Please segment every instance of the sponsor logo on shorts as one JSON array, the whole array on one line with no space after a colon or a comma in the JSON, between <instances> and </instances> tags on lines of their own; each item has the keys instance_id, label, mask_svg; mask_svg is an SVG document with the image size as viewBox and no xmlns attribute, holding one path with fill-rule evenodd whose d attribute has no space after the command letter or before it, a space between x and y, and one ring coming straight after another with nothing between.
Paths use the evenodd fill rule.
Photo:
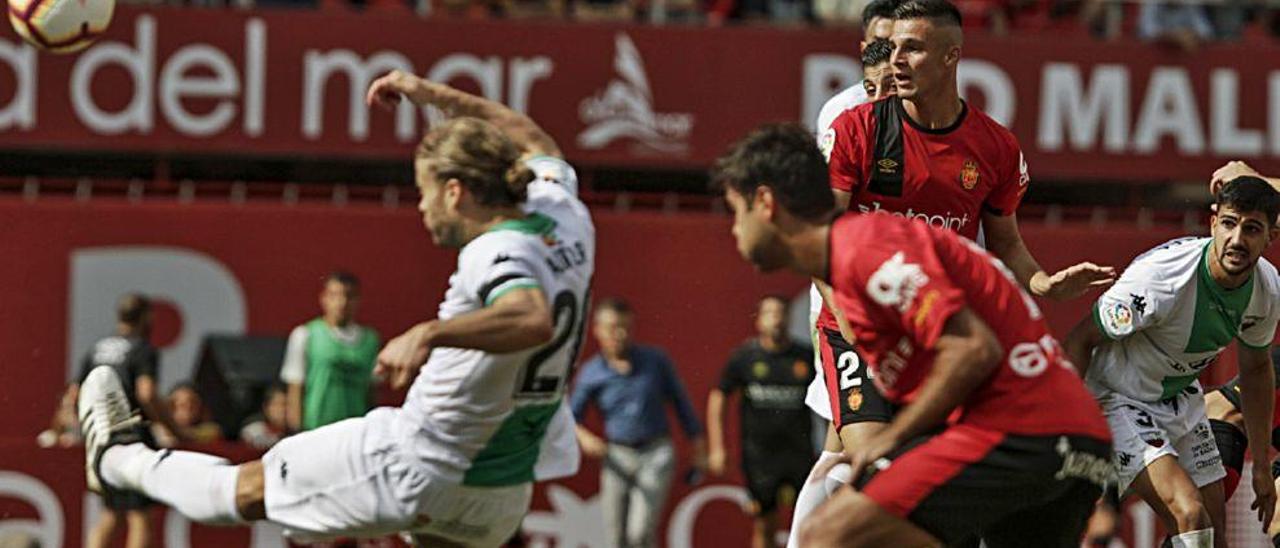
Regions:
<instances>
[{"instance_id":1,"label":"sponsor logo on shorts","mask_svg":"<svg viewBox=\"0 0 1280 548\"><path fill-rule=\"evenodd\" d=\"M1156 448L1164 447L1165 441L1159 434L1150 433L1148 434L1144 434L1140 436L1147 445Z\"/></svg>"},{"instance_id":2,"label":"sponsor logo on shorts","mask_svg":"<svg viewBox=\"0 0 1280 548\"><path fill-rule=\"evenodd\" d=\"M1059 438L1058 447L1058 453L1063 456L1063 463L1061 468L1055 473L1054 478L1060 480L1071 478L1083 479L1104 488L1115 480L1115 470L1110 460L1093 454L1072 449L1068 439L1064 436Z\"/></svg>"},{"instance_id":3,"label":"sponsor logo on shorts","mask_svg":"<svg viewBox=\"0 0 1280 548\"><path fill-rule=\"evenodd\" d=\"M1127 453L1121 452L1117 452L1116 455L1118 463L1122 467L1128 467L1131 463L1134 455Z\"/></svg>"}]
</instances>

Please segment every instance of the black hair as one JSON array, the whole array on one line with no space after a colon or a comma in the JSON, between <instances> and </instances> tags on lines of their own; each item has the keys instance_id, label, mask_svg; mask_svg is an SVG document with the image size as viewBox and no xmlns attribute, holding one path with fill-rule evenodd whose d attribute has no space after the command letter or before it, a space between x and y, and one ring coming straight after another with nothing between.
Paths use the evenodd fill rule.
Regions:
<instances>
[{"instance_id":1,"label":"black hair","mask_svg":"<svg viewBox=\"0 0 1280 548\"><path fill-rule=\"evenodd\" d=\"M341 270L336 270L327 274L323 280L325 284L331 281L337 282L352 289L358 290L360 287L360 281L355 275L347 271Z\"/></svg>"},{"instance_id":2,"label":"black hair","mask_svg":"<svg viewBox=\"0 0 1280 548\"><path fill-rule=\"evenodd\" d=\"M893 19L897 8L901 4L901 0L873 0L866 5L861 14L861 25L864 32L868 29L873 19L880 18Z\"/></svg>"},{"instance_id":3,"label":"black hair","mask_svg":"<svg viewBox=\"0 0 1280 548\"><path fill-rule=\"evenodd\" d=\"M762 296L757 303L757 310L767 302L772 301L776 301L782 304L785 310L790 308L790 300L781 294L772 293Z\"/></svg>"},{"instance_id":4,"label":"black hair","mask_svg":"<svg viewBox=\"0 0 1280 548\"><path fill-rule=\"evenodd\" d=\"M190 381L182 381L171 387L167 394L170 398L180 390L189 389L198 396L200 396L200 393L195 384Z\"/></svg>"},{"instance_id":5,"label":"black hair","mask_svg":"<svg viewBox=\"0 0 1280 548\"><path fill-rule=\"evenodd\" d=\"M1250 176L1242 176L1229 181L1221 187L1217 193L1215 201L1220 211L1223 206L1228 206L1241 213L1260 212L1268 218L1268 226L1275 226L1278 214L1280 214L1280 194L1266 181L1258 177Z\"/></svg>"},{"instance_id":6,"label":"black hair","mask_svg":"<svg viewBox=\"0 0 1280 548\"><path fill-rule=\"evenodd\" d=\"M610 310L620 315L626 315L628 316L632 314L632 309L627 301L619 297L606 297L597 302L595 309L597 313L604 310Z\"/></svg>"},{"instance_id":7,"label":"black hair","mask_svg":"<svg viewBox=\"0 0 1280 548\"><path fill-rule=\"evenodd\" d=\"M863 51L861 57L861 63L864 68L889 62L891 56L894 50L894 44L889 40L883 38L874 40Z\"/></svg>"},{"instance_id":8,"label":"black hair","mask_svg":"<svg viewBox=\"0 0 1280 548\"><path fill-rule=\"evenodd\" d=\"M776 123L761 126L733 145L729 151L717 160L711 176L713 189L731 188L750 202L759 186L770 187L779 206L798 218L811 222L826 222L835 208L835 201L829 185L828 169L823 154L819 151L812 133L795 123Z\"/></svg>"},{"instance_id":9,"label":"black hair","mask_svg":"<svg viewBox=\"0 0 1280 548\"><path fill-rule=\"evenodd\" d=\"M896 19L927 19L957 26L962 26L962 15L956 6L946 0L909 0L898 7L892 16Z\"/></svg>"},{"instance_id":10,"label":"black hair","mask_svg":"<svg viewBox=\"0 0 1280 548\"><path fill-rule=\"evenodd\" d=\"M151 302L148 297L140 293L128 293L120 297L117 306L117 318L119 322L134 326L140 324L143 318L151 310Z\"/></svg>"}]
</instances>

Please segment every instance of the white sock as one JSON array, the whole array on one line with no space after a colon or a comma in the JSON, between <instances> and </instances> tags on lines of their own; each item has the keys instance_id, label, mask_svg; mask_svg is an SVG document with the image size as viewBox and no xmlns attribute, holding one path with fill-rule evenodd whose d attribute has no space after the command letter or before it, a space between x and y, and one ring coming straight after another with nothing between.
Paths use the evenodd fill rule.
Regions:
<instances>
[{"instance_id":1,"label":"white sock","mask_svg":"<svg viewBox=\"0 0 1280 548\"><path fill-rule=\"evenodd\" d=\"M1214 532L1212 528L1208 528L1179 534L1171 537L1171 543L1174 548L1212 548L1214 544Z\"/></svg>"},{"instance_id":2,"label":"white sock","mask_svg":"<svg viewBox=\"0 0 1280 548\"><path fill-rule=\"evenodd\" d=\"M111 447L104 452L100 467L101 479L111 486L140 492L175 509L193 521L208 524L233 524L242 522L235 504L238 467L224 459L200 453L168 450L152 450L139 443Z\"/></svg>"},{"instance_id":3,"label":"white sock","mask_svg":"<svg viewBox=\"0 0 1280 548\"><path fill-rule=\"evenodd\" d=\"M843 486L850 484L852 480L852 467L846 463L841 463L836 465L832 468L824 479L824 488L828 498L838 489Z\"/></svg>"},{"instance_id":4,"label":"white sock","mask_svg":"<svg viewBox=\"0 0 1280 548\"><path fill-rule=\"evenodd\" d=\"M824 488L823 484L827 478L814 478L815 471L829 461L837 457L840 453L823 451L817 460L808 478L797 495L794 505L792 521L786 548L797 548L799 531L804 519L828 498L828 492Z\"/></svg>"}]
</instances>

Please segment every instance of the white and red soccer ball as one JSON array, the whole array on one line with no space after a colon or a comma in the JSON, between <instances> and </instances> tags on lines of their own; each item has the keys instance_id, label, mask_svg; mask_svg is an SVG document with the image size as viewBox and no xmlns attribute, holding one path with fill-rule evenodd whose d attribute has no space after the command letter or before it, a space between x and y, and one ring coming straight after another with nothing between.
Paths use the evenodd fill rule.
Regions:
<instances>
[{"instance_id":1,"label":"white and red soccer ball","mask_svg":"<svg viewBox=\"0 0 1280 548\"><path fill-rule=\"evenodd\" d=\"M15 31L28 42L44 50L59 53L67 53L77 51L88 46L108 27L115 7L115 0L8 0L9 19Z\"/></svg>"}]
</instances>

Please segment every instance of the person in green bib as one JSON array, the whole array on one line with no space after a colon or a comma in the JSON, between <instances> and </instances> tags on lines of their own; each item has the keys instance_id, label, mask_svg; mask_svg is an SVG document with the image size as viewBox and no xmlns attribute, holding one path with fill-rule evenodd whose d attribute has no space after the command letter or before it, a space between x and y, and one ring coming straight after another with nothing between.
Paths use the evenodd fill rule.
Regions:
<instances>
[{"instance_id":1,"label":"person in green bib","mask_svg":"<svg viewBox=\"0 0 1280 548\"><path fill-rule=\"evenodd\" d=\"M1138 256L1071 332L1064 346L1073 363L1080 368L1103 409L1113 434L1114 460L1120 493L1137 493L1164 520L1173 547L1226 547L1224 469L1206 414L1204 392L1197 378L1233 343L1237 346L1244 424L1253 458L1254 507L1265 531L1272 517L1277 494L1271 481L1267 455L1274 401L1274 375L1269 351L1280 315L1280 275L1262 254L1280 234L1276 219L1280 209L1280 194L1261 178L1246 176L1230 180L1217 191L1215 213L1211 219L1211 237L1175 239Z\"/></svg>"},{"instance_id":2,"label":"person in green bib","mask_svg":"<svg viewBox=\"0 0 1280 548\"><path fill-rule=\"evenodd\" d=\"M371 407L371 389L375 379L373 371L380 344L378 333L371 328L357 324L354 320L360 297L359 280L350 273L338 271L326 275L319 300L323 312L321 316L295 328L290 335L280 376L288 388L288 424L292 431L310 430L349 418L363 416Z\"/></svg>"}]
</instances>

